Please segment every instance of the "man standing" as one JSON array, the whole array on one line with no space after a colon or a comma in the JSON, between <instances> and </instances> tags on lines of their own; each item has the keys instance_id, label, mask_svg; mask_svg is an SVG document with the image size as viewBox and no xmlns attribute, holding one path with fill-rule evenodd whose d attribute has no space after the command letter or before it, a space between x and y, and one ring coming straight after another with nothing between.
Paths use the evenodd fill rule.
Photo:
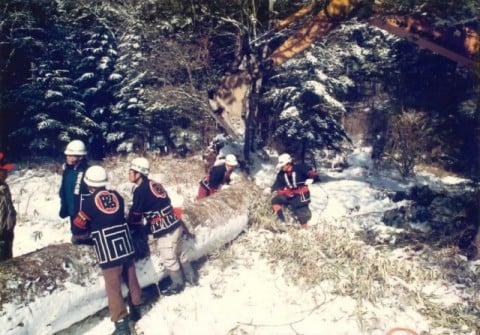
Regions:
<instances>
[{"instance_id":1,"label":"man standing","mask_svg":"<svg viewBox=\"0 0 480 335\"><path fill-rule=\"evenodd\" d=\"M197 200L207 197L213 194L219 190L223 184L229 184L230 180L231 174L235 168L238 164L238 162L235 155L229 154L225 157L225 161L221 164L215 165L211 168L209 172L200 182L198 191Z\"/></svg>"},{"instance_id":2,"label":"man standing","mask_svg":"<svg viewBox=\"0 0 480 335\"><path fill-rule=\"evenodd\" d=\"M14 164L3 162L4 154L0 152L0 261L8 260L13 257L13 251L14 230L16 223L16 211L14 207L9 187L6 183L6 180L8 176L8 172L14 169Z\"/></svg>"},{"instance_id":3,"label":"man standing","mask_svg":"<svg viewBox=\"0 0 480 335\"><path fill-rule=\"evenodd\" d=\"M129 229L125 219L124 200L116 190L105 189L108 180L106 170L102 167L97 165L87 169L84 178L89 190L89 194L83 194L81 198L80 209L74 220L74 224L77 230L86 234L90 234L94 244L99 263L105 283L105 287L111 319L115 324L115 332L111 335L131 335L129 320L136 321L140 318L139 306L142 304L141 291L136 274L136 269L134 263L134 249ZM131 304L129 316L122 294L121 285L123 279L129 290L129 296Z\"/></svg>"},{"instance_id":4,"label":"man standing","mask_svg":"<svg viewBox=\"0 0 480 335\"><path fill-rule=\"evenodd\" d=\"M184 287L184 275L186 282L194 286L197 285L197 276L187 256L183 250L182 243L182 237L184 230L184 226L178 211L175 211L171 204L171 200L162 184L147 178L150 171L150 166L147 158L134 158L131 163L129 173L129 181L135 184L133 195L132 205L128 215L127 222L134 227L137 227L132 229L143 229L143 219L145 219L151 233L156 240L160 249L160 256L164 265L168 272L172 281L171 285L161 292L166 295L176 294L182 291Z\"/></svg>"},{"instance_id":5,"label":"man standing","mask_svg":"<svg viewBox=\"0 0 480 335\"><path fill-rule=\"evenodd\" d=\"M276 226L279 231L286 231L283 208L288 205L296 218L300 223L301 227L306 229L308 222L311 218L312 214L309 208L310 198L310 194L308 184L319 181L319 177L317 171L305 164L294 164L291 157L287 152L279 156L277 167L280 170L277 175L274 183L270 189L274 192L274 196L271 201L272 207L277 216Z\"/></svg>"},{"instance_id":6,"label":"man standing","mask_svg":"<svg viewBox=\"0 0 480 335\"><path fill-rule=\"evenodd\" d=\"M71 243L78 244L91 244L92 242L88 235L83 231L77 229L73 223L73 220L76 216L78 212L80 203L80 194L88 194L88 188L84 181L84 176L85 172L88 167L87 161L85 157L87 153L84 142L78 140L72 140L66 147L64 152L65 156L65 161L60 190L59 193L61 203L59 216L62 218L70 217L70 227L72 235Z\"/></svg>"}]
</instances>

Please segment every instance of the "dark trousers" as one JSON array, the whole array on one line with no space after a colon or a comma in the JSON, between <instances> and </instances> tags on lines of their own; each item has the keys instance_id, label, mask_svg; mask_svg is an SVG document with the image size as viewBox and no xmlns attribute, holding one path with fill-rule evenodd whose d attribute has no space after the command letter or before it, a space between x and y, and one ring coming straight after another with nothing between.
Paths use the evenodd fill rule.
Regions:
<instances>
[{"instance_id":1,"label":"dark trousers","mask_svg":"<svg viewBox=\"0 0 480 335\"><path fill-rule=\"evenodd\" d=\"M122 281L124 281L128 288L132 305L138 305L142 304L141 291L136 274L136 271L133 260L130 264L117 266L112 268L104 269L102 271L105 283L105 288L107 296L109 309L112 321L115 322L122 319L127 316L128 313L125 301L122 294L121 285Z\"/></svg>"},{"instance_id":2,"label":"dark trousers","mask_svg":"<svg viewBox=\"0 0 480 335\"><path fill-rule=\"evenodd\" d=\"M312 216L311 212L309 208L310 198L309 192L305 194L298 194L290 197L283 195L277 195L273 197L271 202L273 209L276 213L280 211L284 207L289 207L293 214L298 220L300 224L306 224L310 220Z\"/></svg>"},{"instance_id":3,"label":"dark trousers","mask_svg":"<svg viewBox=\"0 0 480 335\"><path fill-rule=\"evenodd\" d=\"M12 251L13 249L14 231L12 230L8 231L3 231L0 237L0 261L4 261L12 258L13 257L13 253Z\"/></svg>"}]
</instances>

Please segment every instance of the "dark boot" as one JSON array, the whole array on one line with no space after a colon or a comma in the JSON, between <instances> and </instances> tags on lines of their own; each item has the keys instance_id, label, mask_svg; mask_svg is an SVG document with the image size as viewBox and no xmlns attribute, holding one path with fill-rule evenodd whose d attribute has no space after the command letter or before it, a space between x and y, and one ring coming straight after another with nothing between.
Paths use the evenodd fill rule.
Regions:
<instances>
[{"instance_id":1,"label":"dark boot","mask_svg":"<svg viewBox=\"0 0 480 335\"><path fill-rule=\"evenodd\" d=\"M275 213L277 217L280 221L285 222L286 220L283 210L284 209L277 209L275 212Z\"/></svg>"},{"instance_id":2,"label":"dark boot","mask_svg":"<svg viewBox=\"0 0 480 335\"><path fill-rule=\"evenodd\" d=\"M279 232L286 232L287 230L286 223L280 219L277 218L276 222L275 220L275 229Z\"/></svg>"},{"instance_id":3,"label":"dark boot","mask_svg":"<svg viewBox=\"0 0 480 335\"><path fill-rule=\"evenodd\" d=\"M129 323L129 318L128 316L123 319L119 320L115 322L115 331L111 334L114 335L132 335L132 332Z\"/></svg>"},{"instance_id":4,"label":"dark boot","mask_svg":"<svg viewBox=\"0 0 480 335\"><path fill-rule=\"evenodd\" d=\"M130 305L129 308L129 317L131 321L136 322L142 317L141 312L141 306L143 305Z\"/></svg>"},{"instance_id":5,"label":"dark boot","mask_svg":"<svg viewBox=\"0 0 480 335\"><path fill-rule=\"evenodd\" d=\"M285 232L287 231L286 224L286 220L282 209L280 208L275 211L276 217L274 227L273 226L274 231L279 232Z\"/></svg>"},{"instance_id":6,"label":"dark boot","mask_svg":"<svg viewBox=\"0 0 480 335\"><path fill-rule=\"evenodd\" d=\"M181 265L182 266L183 274L184 274L186 283L192 286L197 286L198 284L198 276L196 272L193 268L190 262L188 262Z\"/></svg>"},{"instance_id":7,"label":"dark boot","mask_svg":"<svg viewBox=\"0 0 480 335\"><path fill-rule=\"evenodd\" d=\"M170 276L172 283L165 289L160 291L164 295L171 295L179 293L184 289L184 281L183 276L181 270L177 270L179 271L170 271Z\"/></svg>"}]
</instances>

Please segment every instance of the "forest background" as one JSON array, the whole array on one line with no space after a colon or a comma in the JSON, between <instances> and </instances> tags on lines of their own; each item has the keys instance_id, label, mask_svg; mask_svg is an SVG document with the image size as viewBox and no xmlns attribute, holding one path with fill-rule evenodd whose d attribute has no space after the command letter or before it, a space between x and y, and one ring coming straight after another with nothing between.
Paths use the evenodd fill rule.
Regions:
<instances>
[{"instance_id":1,"label":"forest background","mask_svg":"<svg viewBox=\"0 0 480 335\"><path fill-rule=\"evenodd\" d=\"M303 159L308 154L318 155L323 150L349 151L352 141L372 146L376 162L396 166L403 175L411 174L415 165L425 163L476 178L478 170L479 125L478 78L472 70L389 34L362 21L372 1L364 1L357 14L324 38L316 41L310 49L277 68L262 67L265 56L292 34L301 22L280 31L273 30L274 23L311 2L280 0L193 1L125 0L121 1L65 0L6 0L1 3L0 50L0 148L13 158L43 156L60 157L67 142L79 138L88 143L90 157L100 159L115 153L149 149L174 151L182 147L194 152L204 148L221 130L212 117L206 93L217 85L221 76L237 71L241 57L255 58L263 73L263 86L258 99L258 115L253 131L255 139L250 150L261 150L266 147L300 153ZM476 1L450 1L429 0L389 1L376 2L380 13L429 15L437 27L454 27L463 22L475 22L480 9Z\"/></svg>"}]
</instances>

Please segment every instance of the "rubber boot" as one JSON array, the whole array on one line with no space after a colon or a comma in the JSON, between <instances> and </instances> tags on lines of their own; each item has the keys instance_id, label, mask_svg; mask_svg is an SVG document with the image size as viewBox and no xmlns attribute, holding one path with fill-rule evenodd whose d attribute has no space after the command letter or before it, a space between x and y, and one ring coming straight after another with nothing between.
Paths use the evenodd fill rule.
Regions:
<instances>
[{"instance_id":1,"label":"rubber boot","mask_svg":"<svg viewBox=\"0 0 480 335\"><path fill-rule=\"evenodd\" d=\"M137 322L142 317L141 312L141 306L143 305L130 305L129 308L129 316L131 321L133 322Z\"/></svg>"},{"instance_id":2,"label":"rubber boot","mask_svg":"<svg viewBox=\"0 0 480 335\"><path fill-rule=\"evenodd\" d=\"M284 221L278 220L277 220L275 224L275 228L280 232L285 232L287 231L286 224Z\"/></svg>"},{"instance_id":3,"label":"rubber boot","mask_svg":"<svg viewBox=\"0 0 480 335\"><path fill-rule=\"evenodd\" d=\"M286 232L287 230L285 220L286 222L285 217L283 211L281 208L281 207L276 209L275 213L277 217L275 223L275 229L280 232Z\"/></svg>"},{"instance_id":4,"label":"rubber boot","mask_svg":"<svg viewBox=\"0 0 480 335\"><path fill-rule=\"evenodd\" d=\"M115 329L112 335L132 335L132 332L129 323L129 318L128 316L123 319L119 320L115 322Z\"/></svg>"},{"instance_id":5,"label":"rubber boot","mask_svg":"<svg viewBox=\"0 0 480 335\"><path fill-rule=\"evenodd\" d=\"M165 289L160 292L164 295L171 295L179 293L183 290L185 285L183 277L181 270L176 270L178 271L170 271L170 276L172 283Z\"/></svg>"},{"instance_id":6,"label":"rubber boot","mask_svg":"<svg viewBox=\"0 0 480 335\"><path fill-rule=\"evenodd\" d=\"M285 221L282 220L278 218L277 219L275 222L275 227L277 231L282 232L286 232L287 230Z\"/></svg>"},{"instance_id":7,"label":"rubber boot","mask_svg":"<svg viewBox=\"0 0 480 335\"><path fill-rule=\"evenodd\" d=\"M183 274L184 274L186 283L190 285L191 286L197 286L198 284L198 276L196 272L193 268L190 262L188 262L181 265L182 266Z\"/></svg>"},{"instance_id":8,"label":"rubber boot","mask_svg":"<svg viewBox=\"0 0 480 335\"><path fill-rule=\"evenodd\" d=\"M282 208L280 207L279 209L275 210L275 213L279 221L280 220L281 222L285 222L286 220L284 213Z\"/></svg>"}]
</instances>

